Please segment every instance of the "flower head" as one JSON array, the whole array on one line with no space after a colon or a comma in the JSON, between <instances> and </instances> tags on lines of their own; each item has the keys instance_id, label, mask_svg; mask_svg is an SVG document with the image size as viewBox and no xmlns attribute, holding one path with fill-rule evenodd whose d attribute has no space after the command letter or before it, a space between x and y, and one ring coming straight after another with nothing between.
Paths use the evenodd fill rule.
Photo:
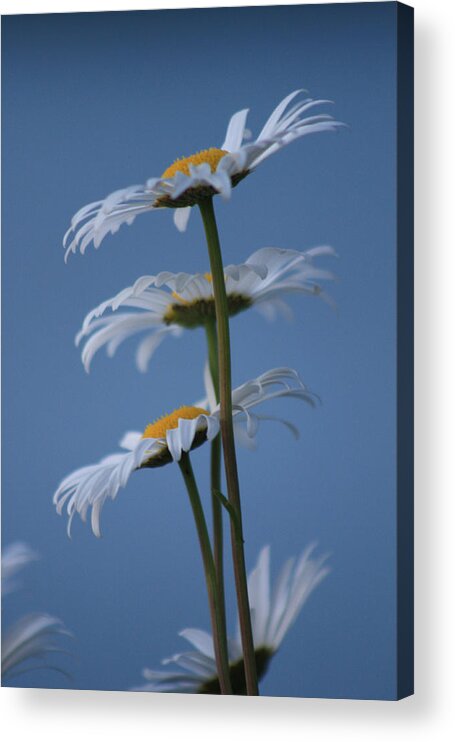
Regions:
<instances>
[{"instance_id":1,"label":"flower head","mask_svg":"<svg viewBox=\"0 0 455 742\"><path fill-rule=\"evenodd\" d=\"M182 330L203 326L209 321L215 319L215 309L212 279L209 273L194 274L163 272L155 276L144 276L88 313L76 338L77 345L86 338L81 358L87 371L95 354L104 345L111 357L122 342L133 335L145 334L138 347L136 355L136 364L140 371L145 372L151 357L165 337L181 337ZM328 299L321 285L321 281L335 278L332 273L315 265L315 258L327 255L335 255L333 249L327 246L320 246L302 252L272 247L263 248L253 253L243 264L229 265L224 268L229 309L231 317L252 307L271 319L278 311L288 310L283 298L295 292Z\"/></svg>"},{"instance_id":2,"label":"flower head","mask_svg":"<svg viewBox=\"0 0 455 742\"><path fill-rule=\"evenodd\" d=\"M326 557L312 558L314 548L312 544L298 559L292 558L285 563L272 588L270 577L270 547L264 547L259 555L257 563L248 578L248 590L251 613L256 661L259 681L265 674L272 658L279 648L286 634L297 618L304 604L311 593L330 571L325 564ZM176 654L162 661L162 665L174 665L173 670L157 670L144 669L142 674L147 683L132 689L143 691L219 694L220 690L217 675L212 635L200 629L185 629L179 634L193 646L193 650ZM231 681L234 695L246 695L239 627L236 638L228 640Z\"/></svg>"},{"instance_id":3,"label":"flower head","mask_svg":"<svg viewBox=\"0 0 455 742\"><path fill-rule=\"evenodd\" d=\"M218 194L228 199L233 188L263 161L288 144L305 135L323 131L334 131L342 125L326 113L305 115L314 108L330 101L305 98L296 102L297 97L304 91L297 90L284 98L271 114L255 140L250 143L244 143L248 109L240 110L230 118L223 144L219 147L211 147L190 156L181 158L165 168L161 176L149 179L145 185L135 185L113 192L104 199L86 205L75 214L64 238L65 258L79 248L82 254L92 241L96 249L108 233L116 233L122 224L131 224L139 214L165 207L176 209L174 220L179 231L185 231L191 207L205 198Z\"/></svg>"},{"instance_id":4,"label":"flower head","mask_svg":"<svg viewBox=\"0 0 455 742\"><path fill-rule=\"evenodd\" d=\"M68 534L74 516L77 512L84 522L91 507L91 523L94 534L100 537L100 512L107 498L115 499L119 489L124 487L135 469L160 467L173 461L178 462L183 452L187 452L216 437L220 430L219 419L220 410L213 397L206 373L207 397L195 406L181 408L147 426L143 433L132 431L126 434L120 443L125 452L112 454L95 464L78 469L63 479L54 495L53 501L60 515L66 505L68 517ZM275 398L290 397L303 400L314 406L315 395L307 389L295 370L287 368L278 368L269 371L233 390L232 394L233 416L236 433L248 443L254 443L260 420L279 420L296 436L296 428L287 421L269 416L258 415L252 412L253 408Z\"/></svg>"}]
</instances>

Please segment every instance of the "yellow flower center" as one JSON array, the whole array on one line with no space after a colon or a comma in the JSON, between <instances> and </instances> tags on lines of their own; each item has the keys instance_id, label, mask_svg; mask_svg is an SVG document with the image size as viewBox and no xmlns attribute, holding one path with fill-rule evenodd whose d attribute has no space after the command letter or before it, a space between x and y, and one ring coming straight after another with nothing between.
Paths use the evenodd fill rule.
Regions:
<instances>
[{"instance_id":1,"label":"yellow flower center","mask_svg":"<svg viewBox=\"0 0 455 742\"><path fill-rule=\"evenodd\" d=\"M177 172L181 172L188 176L190 173L190 165L199 165L205 163L209 164L211 172L215 172L220 161L228 152L218 148L210 148L201 151L188 157L183 157L178 159L164 171L161 177L164 179L167 178L171 178L176 175Z\"/></svg>"},{"instance_id":2,"label":"yellow flower center","mask_svg":"<svg viewBox=\"0 0 455 742\"><path fill-rule=\"evenodd\" d=\"M178 427L180 419L184 419L191 420L196 418L202 414L209 414L206 409L190 406L182 406L168 415L163 416L147 426L144 431L142 438L165 438L167 431Z\"/></svg>"}]
</instances>

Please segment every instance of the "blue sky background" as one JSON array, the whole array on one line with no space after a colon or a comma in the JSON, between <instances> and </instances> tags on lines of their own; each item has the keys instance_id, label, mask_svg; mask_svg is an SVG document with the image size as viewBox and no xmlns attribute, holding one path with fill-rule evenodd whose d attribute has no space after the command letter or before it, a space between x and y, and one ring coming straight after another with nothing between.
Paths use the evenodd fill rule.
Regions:
<instances>
[{"instance_id":1,"label":"blue sky background","mask_svg":"<svg viewBox=\"0 0 455 742\"><path fill-rule=\"evenodd\" d=\"M305 87L313 96L334 99L333 113L351 126L347 131L304 138L272 158L234 190L230 203L216 202L225 262L242 262L253 250L270 245L299 249L331 243L340 257L324 260L341 278L329 288L339 312L312 298L292 298L295 321L268 324L253 311L232 320L234 383L239 383L277 365L295 366L324 402L316 411L289 401L269 406L271 412L287 414L302 430L298 443L273 424L261 428L257 453L239 450L248 564L252 566L262 545L271 543L274 575L285 559L316 539L320 551L330 552L331 573L311 597L271 665L261 691L267 695L386 698L395 696L395 536L395 363L395 71L395 3L8 17L3 22L3 544L25 539L43 557L23 574L23 591L7 598L3 609L5 626L26 610L44 610L61 617L74 634L74 660L64 660L75 682L45 670L23 676L16 685L121 690L138 683L143 666L158 667L161 658L186 647L176 633L185 626L209 627L199 553L187 501L175 466L138 474L103 511L101 541L77 520L71 542L66 535L66 521L56 515L50 499L62 476L115 450L122 434L202 395L203 332L193 331L160 347L147 375L138 374L133 361L134 341L122 346L112 361L100 352L87 376L72 340L88 310L141 275L166 269L196 271L208 268L202 228L195 212L185 236L174 230L170 211L147 215L64 265L61 239L76 209L113 191L160 173L178 156L221 144L231 113L249 106L249 126L255 134L278 101L294 88ZM203 486L207 484L208 445L192 456ZM229 599L230 626L234 627L234 603Z\"/></svg>"}]
</instances>

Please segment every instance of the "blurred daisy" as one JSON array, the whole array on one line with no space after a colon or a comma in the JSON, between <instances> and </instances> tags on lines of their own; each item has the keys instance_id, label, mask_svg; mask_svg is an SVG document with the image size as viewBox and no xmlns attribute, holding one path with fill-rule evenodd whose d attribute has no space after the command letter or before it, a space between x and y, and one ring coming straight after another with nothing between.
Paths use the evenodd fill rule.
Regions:
<instances>
[{"instance_id":1,"label":"blurred daisy","mask_svg":"<svg viewBox=\"0 0 455 742\"><path fill-rule=\"evenodd\" d=\"M256 565L248 577L248 592L251 611L256 661L259 681L264 677L270 662L312 591L330 571L325 565L326 557L312 558L313 545L306 549L299 559L291 558L284 565L272 588L270 577L270 547L262 548ZM146 683L131 690L141 691L213 694L220 694L214 655L213 640L211 634L199 629L185 629L179 634L193 646L192 650L179 653L162 661L162 665L175 665L171 670L158 670L144 669L142 673ZM239 627L236 638L228 640L231 681L234 695L246 695Z\"/></svg>"},{"instance_id":2,"label":"blurred daisy","mask_svg":"<svg viewBox=\"0 0 455 742\"><path fill-rule=\"evenodd\" d=\"M63 651L57 639L63 635L70 635L60 620L44 613L34 613L22 617L9 629L2 631L1 652L1 668L2 680L6 680L29 670L49 667L48 660L49 653L59 652ZM17 541L5 549L2 553L1 562L2 584L2 596L12 591L18 584L12 581L18 571L31 562L38 558L36 554L28 545ZM61 671L58 667L52 668Z\"/></svg>"},{"instance_id":3,"label":"blurred daisy","mask_svg":"<svg viewBox=\"0 0 455 742\"><path fill-rule=\"evenodd\" d=\"M215 401L212 388L207 387L207 396L199 405L181 407L148 425L143 432L128 432L119 443L124 452L113 454L92 465L78 469L69 475L61 482L52 499L60 515L65 507L68 515L68 534L70 534L72 519L77 512L85 523L90 507L92 530L96 536L100 536L100 512L107 498L114 499L120 488L124 487L135 469L160 467L173 461L178 463L183 452L187 452L216 437L219 432L219 406ZM296 371L288 368L278 368L269 371L233 390L232 395L233 415L236 431L240 437L250 443L254 443L260 420L279 420L296 436L297 432L292 424L280 418L254 414L251 409L274 398L290 397L303 400L314 406L315 397L303 383ZM206 371L205 378L208 386L210 374Z\"/></svg>"},{"instance_id":4,"label":"blurred daisy","mask_svg":"<svg viewBox=\"0 0 455 742\"><path fill-rule=\"evenodd\" d=\"M149 179L146 184L132 186L113 192L104 199L88 204L76 213L64 238L65 259L79 248L82 254L92 241L96 249L108 233L115 233L123 223L131 225L138 214L165 207L176 209L174 219L177 229L185 231L190 212L190 208L203 199L218 193L229 199L232 189L261 163L271 155L297 139L308 134L325 131L334 131L342 125L326 113L304 116L313 109L330 101L306 98L295 101L302 91L298 89L283 99L271 114L256 139L250 143L245 143L247 108L232 115L227 128L225 139L220 148L211 147L190 156L179 159L165 169L161 177Z\"/></svg>"},{"instance_id":5,"label":"blurred daisy","mask_svg":"<svg viewBox=\"0 0 455 742\"><path fill-rule=\"evenodd\" d=\"M1 592L2 596L15 590L18 586L15 577L20 570L29 563L38 559L38 555L26 544L22 542L15 542L3 550L1 557Z\"/></svg>"},{"instance_id":6,"label":"blurred daisy","mask_svg":"<svg viewBox=\"0 0 455 742\"><path fill-rule=\"evenodd\" d=\"M155 276L144 276L88 313L76 338L76 345L87 337L82 354L82 361L87 372L95 353L105 345L108 355L112 356L123 341L136 334L145 333L137 349L136 364L140 371L146 371L150 359L156 349L166 337L180 337L182 329L200 327L215 319L215 310L212 279L209 273L195 274L163 272ZM322 256L335 254L331 247L320 246L302 252L271 247L257 250L243 264L226 266L225 273L229 309L231 317L253 306L268 318L273 318L278 311L290 311L283 298L289 294L299 293L328 299L320 285L320 281L334 279L333 273L315 266L314 259Z\"/></svg>"},{"instance_id":7,"label":"blurred daisy","mask_svg":"<svg viewBox=\"0 0 455 742\"><path fill-rule=\"evenodd\" d=\"M61 621L47 614L38 613L24 616L20 619L8 630L2 634L1 653L1 660L2 680L35 669L49 668L48 659L48 654L64 651L57 640L64 636L70 636L69 632L65 629ZM52 667L52 669L62 672L60 668Z\"/></svg>"}]
</instances>

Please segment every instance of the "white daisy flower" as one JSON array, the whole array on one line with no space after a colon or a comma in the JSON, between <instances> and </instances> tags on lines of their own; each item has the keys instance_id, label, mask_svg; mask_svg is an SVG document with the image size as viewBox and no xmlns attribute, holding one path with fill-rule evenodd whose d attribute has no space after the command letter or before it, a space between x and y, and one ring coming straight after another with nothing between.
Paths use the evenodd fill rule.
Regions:
<instances>
[{"instance_id":1,"label":"white daisy flower","mask_svg":"<svg viewBox=\"0 0 455 742\"><path fill-rule=\"evenodd\" d=\"M269 117L255 141L248 143L242 143L247 138L246 121L248 109L240 110L232 116L227 127L225 139L220 148L212 147L176 161L164 170L161 177L149 179L145 185L135 185L113 192L104 199L86 205L75 214L63 241L65 249L65 259L79 248L82 255L92 241L96 249L108 233L115 233L123 223L131 225L138 214L165 207L176 209L174 219L177 229L185 231L191 208L201 200L217 193L229 199L232 188L272 154L304 135L325 131L334 131L343 125L327 114L321 113L304 116L309 111L330 101L307 98L294 102L302 91L298 89L283 99Z\"/></svg>"},{"instance_id":2,"label":"white daisy flower","mask_svg":"<svg viewBox=\"0 0 455 742\"><path fill-rule=\"evenodd\" d=\"M59 619L43 613L34 613L22 617L9 629L2 631L1 652L1 668L2 680L7 679L31 669L37 669L41 667L50 667L47 663L47 654L55 652L62 652L61 648L55 640L62 635L70 635ZM16 588L17 584L14 579L18 571L31 562L36 560L38 556L26 543L16 542L5 548L1 558L2 596ZM41 661L45 664L36 664Z\"/></svg>"},{"instance_id":3,"label":"white daisy flower","mask_svg":"<svg viewBox=\"0 0 455 742\"><path fill-rule=\"evenodd\" d=\"M266 546L261 551L256 565L248 577L248 587L258 679L263 678L273 656L278 650L285 636L296 619L310 594L330 571L325 564L326 557L312 558L314 544L306 549L298 559L292 558L285 563L272 588L270 577L270 547ZM173 670L158 670L144 669L142 673L146 683L131 690L144 691L216 694L220 693L211 634L199 629L185 629L179 634L193 646L193 650L179 653L162 661L163 665L174 664ZM231 682L234 695L246 695L239 627L236 638L228 640Z\"/></svg>"},{"instance_id":4,"label":"white daisy flower","mask_svg":"<svg viewBox=\"0 0 455 742\"><path fill-rule=\"evenodd\" d=\"M69 535L73 517L77 512L85 523L90 507L92 530L96 536L100 536L100 512L107 498L114 499L120 488L124 487L135 469L160 467L173 461L178 462L183 452L187 452L216 437L220 430L219 421L220 408L215 402L213 390L207 387L207 397L200 404L205 406L184 406L148 425L142 433L133 431L126 434L120 442L124 452L111 455L92 465L78 469L69 475L61 482L52 499L60 515L65 507L69 517L68 528ZM236 432L249 443L254 443L260 420L279 420L297 437L296 428L290 423L279 418L254 414L251 409L269 400L284 397L300 399L314 405L316 397L303 383L296 371L288 368L275 368L233 390L232 395L233 415ZM211 375L206 371L206 385Z\"/></svg>"},{"instance_id":5,"label":"white daisy flower","mask_svg":"<svg viewBox=\"0 0 455 742\"><path fill-rule=\"evenodd\" d=\"M82 361L87 372L95 354L101 347L106 346L108 355L112 356L123 341L136 334L145 333L137 349L136 363L139 370L145 372L151 357L165 337L180 337L183 329L204 326L210 321L215 319L215 308L211 273L197 274L162 272L157 275L144 276L88 313L76 338L76 345L86 338L82 354ZM330 246L319 246L305 251L300 251L268 247L256 251L243 264L226 266L225 273L229 311L231 316L253 307L269 318L273 318L278 311L291 311L282 298L294 292L321 297L329 301L321 286L320 281L333 279L335 274L314 265L315 258L336 254Z\"/></svg>"}]
</instances>

